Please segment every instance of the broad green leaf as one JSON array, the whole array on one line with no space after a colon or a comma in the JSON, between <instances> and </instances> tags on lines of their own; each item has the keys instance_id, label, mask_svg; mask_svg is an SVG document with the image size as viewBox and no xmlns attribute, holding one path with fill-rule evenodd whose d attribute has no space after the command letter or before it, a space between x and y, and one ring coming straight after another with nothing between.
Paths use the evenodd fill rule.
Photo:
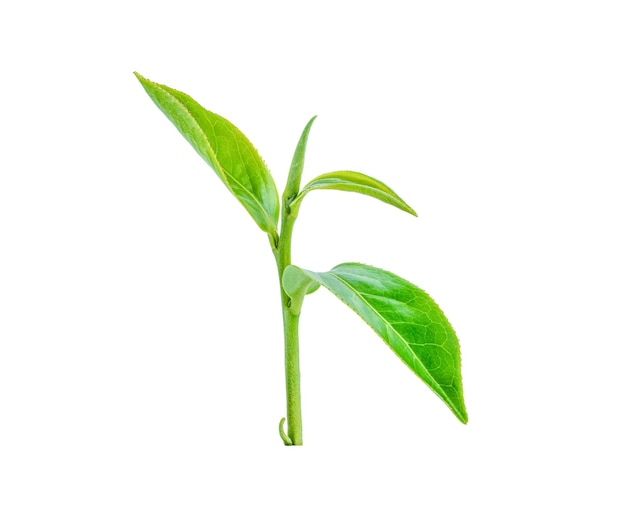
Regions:
<instances>
[{"instance_id":1,"label":"broad green leaf","mask_svg":"<svg viewBox=\"0 0 626 527\"><path fill-rule=\"evenodd\" d=\"M338 171L324 174L313 179L303 188L296 201L301 200L309 191L320 189L329 189L356 192L373 197L398 208L413 215L417 215L413 209L406 203L391 189L383 183L371 177L361 173L350 171Z\"/></svg>"},{"instance_id":2,"label":"broad green leaf","mask_svg":"<svg viewBox=\"0 0 626 527\"><path fill-rule=\"evenodd\" d=\"M314 116L306 125L302 133L293 156L287 182L283 196L283 200L289 200L296 197L300 190L301 177L303 170L306 147L310 130L313 123L317 116Z\"/></svg>"},{"instance_id":3,"label":"broad green leaf","mask_svg":"<svg viewBox=\"0 0 626 527\"><path fill-rule=\"evenodd\" d=\"M152 82L135 72L136 76L157 107L162 111L199 154L217 174L227 187L242 204L262 230L274 236L276 235L280 207L277 189L269 170L252 144L238 128L224 118L205 109L188 95L163 85Z\"/></svg>"},{"instance_id":4,"label":"broad green leaf","mask_svg":"<svg viewBox=\"0 0 626 527\"><path fill-rule=\"evenodd\" d=\"M315 280L325 287L361 316L364 320L417 376L421 379L444 401L461 422L466 423L468 419L464 403L461 378L460 347L455 332L441 310L428 294L409 282L387 271L357 263L343 263L328 272L316 273L293 266L286 268L285 274L295 275L299 271L303 276L299 279L302 284L308 279ZM296 280L292 275L291 279L295 284Z\"/></svg>"},{"instance_id":5,"label":"broad green leaf","mask_svg":"<svg viewBox=\"0 0 626 527\"><path fill-rule=\"evenodd\" d=\"M302 272L298 267L290 265L284 270L281 281L285 293L290 297L291 301L289 309L293 315L300 315L301 308L305 295L315 292L320 286L319 282Z\"/></svg>"}]
</instances>

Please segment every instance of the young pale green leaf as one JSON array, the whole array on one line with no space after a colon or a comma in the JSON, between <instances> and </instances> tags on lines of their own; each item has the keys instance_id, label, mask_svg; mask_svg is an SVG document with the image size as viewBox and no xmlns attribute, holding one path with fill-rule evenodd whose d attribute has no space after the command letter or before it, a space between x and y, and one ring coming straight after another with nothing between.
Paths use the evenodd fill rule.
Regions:
<instances>
[{"instance_id":1,"label":"young pale green leaf","mask_svg":"<svg viewBox=\"0 0 626 527\"><path fill-rule=\"evenodd\" d=\"M136 76L152 100L200 155L217 174L225 185L246 209L261 229L271 235L276 236L280 206L277 190L273 179L267 167L252 144L241 131L226 119L205 109L188 95L163 85L152 82L135 72Z\"/></svg>"},{"instance_id":2,"label":"young pale green leaf","mask_svg":"<svg viewBox=\"0 0 626 527\"><path fill-rule=\"evenodd\" d=\"M361 173L350 171L336 171L319 176L310 181L302 190L295 201L300 201L309 191L320 189L329 189L356 192L373 197L398 208L404 211L416 216L416 212L391 189L383 183L371 177Z\"/></svg>"},{"instance_id":3,"label":"young pale green leaf","mask_svg":"<svg viewBox=\"0 0 626 527\"><path fill-rule=\"evenodd\" d=\"M358 314L383 340L415 374L427 384L448 406L461 422L466 423L468 419L464 402L461 378L460 349L456 334L441 310L428 294L409 282L387 271L357 263L343 263L328 272L316 273L293 266L286 268L285 273L289 272L291 281L305 283L307 279L315 280L334 294ZM298 279L294 277L299 273L303 275Z\"/></svg>"},{"instance_id":4,"label":"young pale green leaf","mask_svg":"<svg viewBox=\"0 0 626 527\"><path fill-rule=\"evenodd\" d=\"M301 177L303 171L305 154L308 137L311 127L317 116L314 116L306 125L302 133L293 156L287 182L283 195L283 200L287 201L296 197L300 190Z\"/></svg>"}]
</instances>

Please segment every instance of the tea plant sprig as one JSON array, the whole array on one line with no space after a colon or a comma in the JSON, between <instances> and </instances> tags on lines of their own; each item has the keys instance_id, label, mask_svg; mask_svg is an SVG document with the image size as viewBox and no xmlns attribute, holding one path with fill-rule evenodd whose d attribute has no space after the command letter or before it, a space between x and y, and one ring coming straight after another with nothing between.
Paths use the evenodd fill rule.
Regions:
<instances>
[{"instance_id":1,"label":"tea plant sprig","mask_svg":"<svg viewBox=\"0 0 626 527\"><path fill-rule=\"evenodd\" d=\"M404 279L387 271L359 263L343 263L326 272L314 272L291 264L291 246L293 229L303 198L312 190L329 189L356 192L378 199L416 216L413 209L385 184L362 173L350 171L337 171L320 175L301 188L301 180L308 136L315 117L310 120L302 133L294 154L282 200L269 170L252 144L238 128L224 118L205 109L187 94L156 83L134 73L152 100L214 171L230 191L244 207L262 231L266 233L276 261L279 279L283 320L287 407L287 433L283 428L285 417L280 421L279 432L286 445L302 445L302 426L298 330L300 313L305 296L324 286L358 314L417 376L437 394L463 424L467 422L461 378L460 349L456 334L441 310L427 293Z\"/></svg>"}]
</instances>

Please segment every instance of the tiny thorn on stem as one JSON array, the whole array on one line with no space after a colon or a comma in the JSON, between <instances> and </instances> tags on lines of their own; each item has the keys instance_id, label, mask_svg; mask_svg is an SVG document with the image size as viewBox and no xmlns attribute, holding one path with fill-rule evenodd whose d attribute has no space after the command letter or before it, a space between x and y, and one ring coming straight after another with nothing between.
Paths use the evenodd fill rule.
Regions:
<instances>
[{"instance_id":1,"label":"tiny thorn on stem","mask_svg":"<svg viewBox=\"0 0 626 527\"><path fill-rule=\"evenodd\" d=\"M283 427L286 420L284 417L280 420L279 427L279 433L283 441L286 446L292 446L293 444L292 440L289 437L284 431Z\"/></svg>"}]
</instances>

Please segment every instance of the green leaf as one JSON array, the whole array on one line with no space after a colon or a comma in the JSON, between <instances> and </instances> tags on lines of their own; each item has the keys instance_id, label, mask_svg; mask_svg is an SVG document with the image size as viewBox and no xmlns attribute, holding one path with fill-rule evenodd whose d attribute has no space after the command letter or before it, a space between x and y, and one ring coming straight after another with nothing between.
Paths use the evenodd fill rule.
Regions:
<instances>
[{"instance_id":1,"label":"green leaf","mask_svg":"<svg viewBox=\"0 0 626 527\"><path fill-rule=\"evenodd\" d=\"M320 189L329 189L356 192L373 197L398 208L415 216L418 216L413 209L405 202L391 189L383 183L371 177L361 173L350 171L337 171L324 174L313 179L303 188L296 201L301 200L309 191Z\"/></svg>"},{"instance_id":2,"label":"green leaf","mask_svg":"<svg viewBox=\"0 0 626 527\"><path fill-rule=\"evenodd\" d=\"M221 180L246 209L261 229L271 235L276 236L280 205L277 190L273 179L267 167L252 144L238 128L224 118L205 109L188 95L163 85L152 82L135 72L136 76L157 107L162 111L199 154L217 174Z\"/></svg>"},{"instance_id":3,"label":"green leaf","mask_svg":"<svg viewBox=\"0 0 626 527\"><path fill-rule=\"evenodd\" d=\"M285 190L283 194L283 200L288 201L296 197L300 190L301 177L303 172L305 152L309 133L312 125L317 116L314 116L306 125L302 133L296 148L292 161Z\"/></svg>"},{"instance_id":4,"label":"green leaf","mask_svg":"<svg viewBox=\"0 0 626 527\"><path fill-rule=\"evenodd\" d=\"M293 266L286 268L285 274L295 275L299 272L303 276L299 279L302 284L308 279L315 280L334 294L358 314L383 340L416 375L426 383L448 406L461 422L466 423L468 419L464 403L461 378L460 347L455 332L441 310L427 293L402 278L387 271L357 263L343 263L328 272L316 273ZM292 276L291 281L295 283L296 279Z\"/></svg>"}]
</instances>

